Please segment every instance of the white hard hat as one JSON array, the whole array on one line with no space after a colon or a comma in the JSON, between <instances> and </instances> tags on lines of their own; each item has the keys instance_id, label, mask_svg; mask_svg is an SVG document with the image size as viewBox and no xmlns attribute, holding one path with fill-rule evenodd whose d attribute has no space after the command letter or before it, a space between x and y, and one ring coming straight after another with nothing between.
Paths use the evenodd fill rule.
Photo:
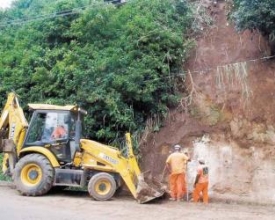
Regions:
<instances>
[{"instance_id":1,"label":"white hard hat","mask_svg":"<svg viewBox=\"0 0 275 220\"><path fill-rule=\"evenodd\" d=\"M198 161L200 163L205 164L205 162L204 158L199 158Z\"/></svg>"},{"instance_id":2,"label":"white hard hat","mask_svg":"<svg viewBox=\"0 0 275 220\"><path fill-rule=\"evenodd\" d=\"M181 146L177 144L177 145L174 146L174 149L177 150L181 148Z\"/></svg>"}]
</instances>

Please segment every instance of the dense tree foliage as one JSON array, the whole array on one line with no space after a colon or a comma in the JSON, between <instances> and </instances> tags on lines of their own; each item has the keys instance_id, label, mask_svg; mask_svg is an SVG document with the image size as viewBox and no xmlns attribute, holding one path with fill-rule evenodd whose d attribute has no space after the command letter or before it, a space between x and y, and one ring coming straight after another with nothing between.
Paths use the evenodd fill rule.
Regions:
<instances>
[{"instance_id":1,"label":"dense tree foliage","mask_svg":"<svg viewBox=\"0 0 275 220\"><path fill-rule=\"evenodd\" d=\"M265 37L269 40L273 55L275 51L275 0L234 0L234 12L232 13L232 17L234 20L238 29L242 31L247 29L252 31L259 30L262 34Z\"/></svg>"},{"instance_id":2,"label":"dense tree foliage","mask_svg":"<svg viewBox=\"0 0 275 220\"><path fill-rule=\"evenodd\" d=\"M127 131L133 132L142 129L147 118L156 115L164 115L168 107L176 103L177 97L175 86L175 78L182 73L182 64L185 59L192 44L187 35L191 24L192 12L187 0L132 0L123 5L118 6L97 0L47 0L16 0L11 9L0 12L0 73L1 77L0 86L0 103L4 104L7 93L13 90L19 95L24 103L36 102L58 104L65 104L78 103L88 110L89 115L86 120L88 137L105 141L115 140Z\"/></svg>"}]
</instances>

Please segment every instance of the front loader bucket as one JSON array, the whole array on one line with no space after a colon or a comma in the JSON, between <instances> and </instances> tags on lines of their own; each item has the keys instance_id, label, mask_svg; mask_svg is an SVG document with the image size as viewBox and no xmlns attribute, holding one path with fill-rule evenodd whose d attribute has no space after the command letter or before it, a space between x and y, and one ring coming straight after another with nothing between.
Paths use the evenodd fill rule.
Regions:
<instances>
[{"instance_id":1,"label":"front loader bucket","mask_svg":"<svg viewBox=\"0 0 275 220\"><path fill-rule=\"evenodd\" d=\"M137 193L137 197L136 198L138 202L142 204L163 196L166 191L166 185L163 184L159 181L156 178L152 177L151 172L144 172L146 173L141 173L138 177Z\"/></svg>"},{"instance_id":2,"label":"front loader bucket","mask_svg":"<svg viewBox=\"0 0 275 220\"><path fill-rule=\"evenodd\" d=\"M133 148L130 136L130 133L126 133L126 141L128 149L128 155L127 159L128 169L127 170L129 174L127 175L123 174L126 183L134 196L139 203L145 203L157 198L162 197L166 191L166 186L152 177L151 172L147 172L141 173L135 156L133 152ZM130 178L130 173L134 176L135 178ZM130 166L131 169L129 169ZM133 180L134 179L134 181L130 181Z\"/></svg>"}]
</instances>

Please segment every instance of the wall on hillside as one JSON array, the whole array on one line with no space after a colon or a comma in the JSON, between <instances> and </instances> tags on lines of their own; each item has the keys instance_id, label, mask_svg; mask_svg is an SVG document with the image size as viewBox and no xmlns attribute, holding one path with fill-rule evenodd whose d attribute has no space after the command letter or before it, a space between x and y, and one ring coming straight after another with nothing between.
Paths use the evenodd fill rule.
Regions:
<instances>
[{"instance_id":1,"label":"wall on hillside","mask_svg":"<svg viewBox=\"0 0 275 220\"><path fill-rule=\"evenodd\" d=\"M195 175L194 170L196 164L195 160L200 156L204 156L210 168L210 191L212 198L270 204L275 204L275 113L275 60L268 59L269 49L266 42L260 34L251 32L237 33L232 25L226 20L226 1L219 1L216 6L207 3L211 1L204 1L208 4L204 5L213 19L213 25L204 32L203 36L197 39L197 44L193 54L185 65L189 72L186 81L186 85L189 89L190 97L183 97L181 104L169 113L164 125L159 132L149 134L141 147L143 169L151 169L156 176L161 176L166 159L171 150L173 145L179 143L188 149L194 160L189 166L188 178L189 182L189 189L192 190L192 184ZM192 104L187 106L186 102L192 98Z\"/></svg>"}]
</instances>

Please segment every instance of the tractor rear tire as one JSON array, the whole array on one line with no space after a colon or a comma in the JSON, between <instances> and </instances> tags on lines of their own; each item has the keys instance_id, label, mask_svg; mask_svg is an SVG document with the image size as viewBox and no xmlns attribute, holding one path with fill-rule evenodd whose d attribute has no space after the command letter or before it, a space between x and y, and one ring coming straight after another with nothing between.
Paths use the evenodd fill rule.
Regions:
<instances>
[{"instance_id":1,"label":"tractor rear tire","mask_svg":"<svg viewBox=\"0 0 275 220\"><path fill-rule=\"evenodd\" d=\"M90 180L88 186L88 191L90 195L91 196L96 200L100 201L104 201L108 200L113 197L113 196L116 191L116 182L113 176L107 173L101 172L102 173L95 174Z\"/></svg>"},{"instance_id":2,"label":"tractor rear tire","mask_svg":"<svg viewBox=\"0 0 275 220\"><path fill-rule=\"evenodd\" d=\"M39 154L29 154L20 159L16 165L13 175L13 180L15 184L16 188L22 195L27 196L39 196L45 194L52 188L54 176L54 170L51 164L48 159L44 156Z\"/></svg>"}]
</instances>

